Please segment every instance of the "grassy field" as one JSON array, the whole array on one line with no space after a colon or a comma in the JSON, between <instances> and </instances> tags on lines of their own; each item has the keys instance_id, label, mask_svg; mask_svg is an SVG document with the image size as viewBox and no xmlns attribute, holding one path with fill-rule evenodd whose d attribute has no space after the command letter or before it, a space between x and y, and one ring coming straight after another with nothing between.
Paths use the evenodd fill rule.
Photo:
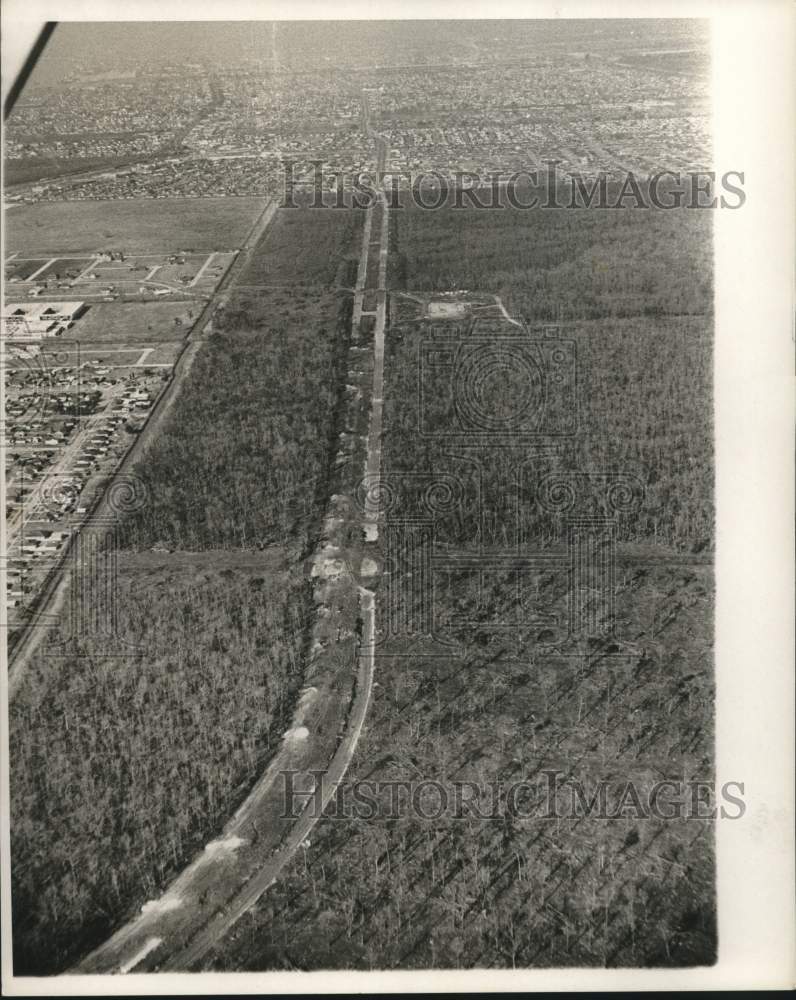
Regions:
<instances>
[{"instance_id":1,"label":"grassy field","mask_svg":"<svg viewBox=\"0 0 796 1000\"><path fill-rule=\"evenodd\" d=\"M183 339L193 320L198 315L199 306L192 303L149 302L145 303L102 303L91 305L86 313L61 339L92 343L106 343L121 347L131 343L146 345L156 342Z\"/></svg>"},{"instance_id":2,"label":"grassy field","mask_svg":"<svg viewBox=\"0 0 796 1000\"><path fill-rule=\"evenodd\" d=\"M110 170L117 169L136 162L138 158L133 156L126 157L92 158L56 158L34 157L6 160L5 167L5 182L8 186L33 183L43 179L61 177L84 172L102 169Z\"/></svg>"},{"instance_id":3,"label":"grassy field","mask_svg":"<svg viewBox=\"0 0 796 1000\"><path fill-rule=\"evenodd\" d=\"M20 260L13 260L5 264L5 271L6 281L15 278L23 281L42 267L51 258L40 258L42 259Z\"/></svg>"},{"instance_id":4,"label":"grassy field","mask_svg":"<svg viewBox=\"0 0 796 1000\"><path fill-rule=\"evenodd\" d=\"M130 374L144 375L146 365L174 365L181 346L178 341L131 344L120 347L105 345L98 342L87 344L62 343L50 345L42 355L42 360L47 362L50 367L73 366L96 362L99 366L109 366L115 369L111 376L115 378L122 378ZM143 357L143 364L137 364Z\"/></svg>"},{"instance_id":5,"label":"grassy field","mask_svg":"<svg viewBox=\"0 0 796 1000\"><path fill-rule=\"evenodd\" d=\"M87 362L96 362L101 365L107 364L116 365L133 366L141 355L144 348L127 345L123 348L112 347L109 352L101 345L88 346L73 344L56 343L47 345L41 356L43 360L53 366L59 367L66 365L72 366L81 365Z\"/></svg>"},{"instance_id":6,"label":"grassy field","mask_svg":"<svg viewBox=\"0 0 796 1000\"><path fill-rule=\"evenodd\" d=\"M189 198L37 203L16 208L7 214L6 247L11 252L53 255L59 253L112 249L132 253L215 250L239 248L266 203L266 199L253 197L221 198Z\"/></svg>"},{"instance_id":7,"label":"grassy field","mask_svg":"<svg viewBox=\"0 0 796 1000\"><path fill-rule=\"evenodd\" d=\"M145 359L145 364L174 364L180 346L172 341L167 343L159 343L152 345L154 349ZM111 356L106 359L111 362Z\"/></svg>"},{"instance_id":8,"label":"grassy field","mask_svg":"<svg viewBox=\"0 0 796 1000\"><path fill-rule=\"evenodd\" d=\"M82 271L90 262L92 258L58 258L37 275L37 280L65 278L68 271L76 275Z\"/></svg>"}]
</instances>

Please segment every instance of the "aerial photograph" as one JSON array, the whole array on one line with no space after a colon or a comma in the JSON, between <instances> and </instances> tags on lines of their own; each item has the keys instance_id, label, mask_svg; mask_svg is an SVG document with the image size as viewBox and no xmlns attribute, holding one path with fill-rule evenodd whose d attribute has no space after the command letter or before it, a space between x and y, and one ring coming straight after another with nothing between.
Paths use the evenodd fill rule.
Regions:
<instances>
[{"instance_id":1,"label":"aerial photograph","mask_svg":"<svg viewBox=\"0 0 796 1000\"><path fill-rule=\"evenodd\" d=\"M6 113L4 132L4 618L8 652L11 924L14 975L371 970L677 969L713 966L718 956L715 811L739 809L739 791L716 784L714 652L714 211L744 203L742 177L713 166L710 22L699 19L59 22Z\"/></svg>"}]
</instances>

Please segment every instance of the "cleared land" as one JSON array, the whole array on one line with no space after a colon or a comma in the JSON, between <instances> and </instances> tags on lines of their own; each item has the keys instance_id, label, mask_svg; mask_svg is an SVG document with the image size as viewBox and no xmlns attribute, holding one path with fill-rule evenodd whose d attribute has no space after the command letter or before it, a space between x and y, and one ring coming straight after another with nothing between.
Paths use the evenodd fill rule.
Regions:
<instances>
[{"instance_id":1,"label":"cleared land","mask_svg":"<svg viewBox=\"0 0 796 1000\"><path fill-rule=\"evenodd\" d=\"M30 183L47 178L63 177L94 170L119 168L135 162L137 157L129 156L127 157L81 158L65 158L35 157L7 160L5 166L5 181L7 186Z\"/></svg>"},{"instance_id":2,"label":"cleared land","mask_svg":"<svg viewBox=\"0 0 796 1000\"><path fill-rule=\"evenodd\" d=\"M42 351L41 358L52 366L81 365L88 362L116 369L139 369L148 365L172 366L175 362L181 345L177 340L161 342L126 342L122 347L110 346L97 341L76 343L62 342L46 345L46 349ZM119 378L128 372L117 372Z\"/></svg>"},{"instance_id":3,"label":"cleared land","mask_svg":"<svg viewBox=\"0 0 796 1000\"><path fill-rule=\"evenodd\" d=\"M46 298L63 294L88 299L113 293L140 301L163 295L195 298L210 295L234 259L237 251L214 250L209 252L179 254L171 253L126 255L124 260L104 260L97 257L83 257L74 254L57 256L44 261L36 259L29 262L16 258L5 266L10 288L26 297L34 287L24 287L21 283L31 279Z\"/></svg>"},{"instance_id":4,"label":"cleared land","mask_svg":"<svg viewBox=\"0 0 796 1000\"><path fill-rule=\"evenodd\" d=\"M5 275L7 281L25 281L30 276L47 264L50 257L36 259L26 259L22 260L16 259L10 261L5 264Z\"/></svg>"},{"instance_id":5,"label":"cleared land","mask_svg":"<svg viewBox=\"0 0 796 1000\"><path fill-rule=\"evenodd\" d=\"M240 247L254 220L266 205L267 199L250 197L206 198L135 199L110 201L51 202L22 206L7 214L6 246L9 250L27 254L49 254L112 249L132 253L145 253L231 249Z\"/></svg>"},{"instance_id":6,"label":"cleared land","mask_svg":"<svg viewBox=\"0 0 796 1000\"><path fill-rule=\"evenodd\" d=\"M102 303L91 305L86 313L60 340L67 341L75 340L88 343L106 343L121 346L131 344L145 344L172 340L181 341L199 310L199 306L191 303L154 303Z\"/></svg>"},{"instance_id":7,"label":"cleared land","mask_svg":"<svg viewBox=\"0 0 796 1000\"><path fill-rule=\"evenodd\" d=\"M51 278L65 277L68 271L75 275L82 271L91 262L91 258L57 258L43 270L37 274L37 280L44 281Z\"/></svg>"}]
</instances>

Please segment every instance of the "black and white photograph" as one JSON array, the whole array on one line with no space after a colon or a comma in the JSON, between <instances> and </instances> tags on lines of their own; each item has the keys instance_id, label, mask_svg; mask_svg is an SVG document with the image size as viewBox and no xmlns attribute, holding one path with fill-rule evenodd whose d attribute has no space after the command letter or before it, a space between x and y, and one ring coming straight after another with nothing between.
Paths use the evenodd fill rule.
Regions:
<instances>
[{"instance_id":1,"label":"black and white photograph","mask_svg":"<svg viewBox=\"0 0 796 1000\"><path fill-rule=\"evenodd\" d=\"M170 992L189 973L191 991L267 992L569 989L793 986L793 8L784 3L739 6L727 19L706 5L499 7L328 5L184 5L51 8L36 23L16 0L3 11L2 480L3 976L8 994L116 991L132 976L140 992Z\"/></svg>"}]
</instances>

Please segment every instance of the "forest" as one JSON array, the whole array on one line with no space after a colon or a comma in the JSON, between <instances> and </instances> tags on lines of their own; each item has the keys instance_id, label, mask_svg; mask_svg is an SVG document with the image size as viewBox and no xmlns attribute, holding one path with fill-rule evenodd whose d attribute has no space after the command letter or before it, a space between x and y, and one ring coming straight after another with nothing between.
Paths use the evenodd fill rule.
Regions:
<instances>
[{"instance_id":1,"label":"forest","mask_svg":"<svg viewBox=\"0 0 796 1000\"><path fill-rule=\"evenodd\" d=\"M551 335L572 343L576 361L568 391L577 415L575 432L529 466L523 439L465 453L437 430L458 384L439 366L425 385L436 409L427 422L419 367L425 343L450 335L499 339L520 329L495 318L476 324L401 318L386 333L382 475L453 475L462 482L462 500L441 514L434 526L444 551L500 551L510 542L511 486L516 486L520 542L536 553L564 548L563 519L542 497L538 478L547 472L630 475L642 485L639 509L616 518L615 615L619 630L610 642L578 638L552 649L540 633L494 629L518 611L518 593L496 577L477 587L456 581L433 592L436 620L469 614L468 642L459 655L423 656L422 635L380 650L368 719L346 780L505 782L534 779L551 768L584 785L630 778L645 795L656 781L713 778L713 621L712 278L709 212L391 212L391 292L463 290L498 295L530 343ZM122 523L120 632L143 646L136 657L110 662L88 640L58 664L42 650L11 710L16 971L57 971L151 898L236 806L267 756L298 684L310 610L300 562L313 548L325 499L336 490L333 458L345 400L350 299L352 219L318 224L317 253L295 254L313 276L294 282L275 257L289 230L276 230L245 281L273 287L237 291L220 312L165 429L137 470L153 501ZM716 945L712 825L709 821L579 817L527 823L508 813L492 819L430 820L414 813L396 819L325 816L287 870L207 957L213 970L365 968L694 965L714 961ZM567 571L552 570L536 583L535 598L560 611L570 595ZM289 238L307 248L313 239L306 217ZM415 566L398 560L385 575L404 582ZM389 579L380 583L378 621L384 627ZM327 253L328 225L348 248ZM539 421L555 414L555 398L546 393Z\"/></svg>"},{"instance_id":2,"label":"forest","mask_svg":"<svg viewBox=\"0 0 796 1000\"><path fill-rule=\"evenodd\" d=\"M495 616L505 621L510 607L493 592L481 612L482 625L460 657L423 657L419 642L378 657L379 685L369 712L368 725L347 778L349 804L359 782L383 784L374 809L347 815L334 801L289 870L217 945L204 967L215 970L685 966L712 962L715 956L713 822L686 815L676 819L646 818L631 807L613 818L567 814L525 818L502 808L491 814L488 788L520 782L543 783L546 771L587 789L589 799L601 780L617 795L624 782L632 782L643 804L657 781L711 781L713 746L712 707L712 576L709 567L679 568L619 556L617 615L632 627L624 654L614 655L603 645L576 659L497 636L488 627ZM427 813L405 806L396 812L388 783L470 783L483 792L486 815L437 815L434 793L422 804Z\"/></svg>"},{"instance_id":3,"label":"forest","mask_svg":"<svg viewBox=\"0 0 796 1000\"><path fill-rule=\"evenodd\" d=\"M119 522L117 625L113 636L82 634L39 649L27 668L10 714L14 956L17 975L62 972L153 897L221 827L249 790L279 742L303 678L314 603L304 563L318 536L331 480L344 395L352 296L314 286L294 291L250 287L234 294L214 318L214 331L203 343L163 428L135 469L150 502Z\"/></svg>"},{"instance_id":4,"label":"forest","mask_svg":"<svg viewBox=\"0 0 796 1000\"><path fill-rule=\"evenodd\" d=\"M263 240L256 249L249 265L241 280L242 285L284 285L294 288L321 286L329 288L336 284L349 287L353 284L347 266L349 255L358 253L363 212L354 210L295 208L278 212L275 221Z\"/></svg>"},{"instance_id":5,"label":"forest","mask_svg":"<svg viewBox=\"0 0 796 1000\"><path fill-rule=\"evenodd\" d=\"M302 676L303 644L311 607L308 591L283 553L246 568L235 568L241 558L222 560L214 553L201 560L151 559L149 568L121 562L116 641L137 646L135 654L109 656L108 636L86 637L70 652L39 650L10 709L14 967L17 974L43 975L60 972L161 891L166 882L217 832L248 790L278 742Z\"/></svg>"},{"instance_id":6,"label":"forest","mask_svg":"<svg viewBox=\"0 0 796 1000\"><path fill-rule=\"evenodd\" d=\"M305 550L318 504L325 491L329 452L335 437L334 413L345 378L345 363L351 311L351 297L329 294L291 303L288 313L278 313L268 298L256 294L233 299L217 322L217 328L198 357L188 384L176 402L172 422L159 436L136 471L146 485L150 502L122 525L125 546L138 549L158 544L192 551L228 547L247 549L294 542Z\"/></svg>"},{"instance_id":7,"label":"forest","mask_svg":"<svg viewBox=\"0 0 796 1000\"><path fill-rule=\"evenodd\" d=\"M601 210L568 209L523 211L478 209L467 207L430 212L410 205L393 213L394 233L392 275L395 288L419 291L457 289L499 293L512 316L529 323L609 318L712 314L712 212L685 208L666 210L631 207Z\"/></svg>"},{"instance_id":8,"label":"forest","mask_svg":"<svg viewBox=\"0 0 796 1000\"><path fill-rule=\"evenodd\" d=\"M592 789L599 782L631 781L643 800L656 781L713 780L713 612L712 277L709 215L701 212L393 212L393 302L402 290L494 292L525 328L489 321L435 322L419 316L417 300L403 300L387 338L383 474L393 491L404 477L455 478L460 497L433 520L435 553L500 553L518 541L521 553L566 553L564 521L542 498L541 482L548 473L627 475L639 483L639 505L615 518L617 546L612 554L614 621L609 635L574 635L552 646L542 628L498 628L530 610L562 614L573 594L566 566L541 573L525 596L498 574L454 578L430 592L434 626L467 614L469 625L456 649L429 654L428 633L412 629L380 648L377 689L348 783L414 781L495 783L534 780L547 771ZM492 818L435 816L433 795L429 817L407 808L396 818L379 811L347 817L331 808L285 879L271 888L216 947L207 969L470 968L693 966L715 961L716 935L713 823L695 818L639 820L631 809L611 820L568 815L525 821L505 811ZM571 342L577 362L569 402L577 402L576 431L530 462L538 440L506 433L498 445L458 437L463 411L450 403L462 389L454 361L423 370L426 346L455 351L481 335L499 349L502 337L540 343L547 334ZM392 557L378 596L381 627L385 628L395 581L409 581L418 568L411 548ZM511 379L493 385L495 413L509 412Z\"/></svg>"},{"instance_id":9,"label":"forest","mask_svg":"<svg viewBox=\"0 0 796 1000\"><path fill-rule=\"evenodd\" d=\"M575 345L574 392L567 398L577 413L572 436L558 438L555 453L535 462L535 469L624 474L637 477L645 493L639 510L618 519L619 540L665 545L682 552L710 551L714 547L715 515L713 500L712 429L712 331L706 318L685 316L570 322L560 332ZM520 492L522 538L549 545L562 537L560 519L540 506L533 489L533 470L528 466L530 443L521 437L497 451L470 449L471 462L450 460L444 453L454 451L445 432L455 432L461 424L455 419L439 425L439 434L422 434L429 398L438 405L464 391L454 371L443 371L425 386L426 397L419 399L419 370L421 345L433 342L441 324L411 322L394 327L388 343L388 362L395 403L389 410L390 468L437 469L454 473L466 485L464 502L438 524L453 545L505 545L507 482L515 483ZM528 342L544 343L545 330L539 328L528 336ZM549 395L544 405L551 411L558 401Z\"/></svg>"}]
</instances>

